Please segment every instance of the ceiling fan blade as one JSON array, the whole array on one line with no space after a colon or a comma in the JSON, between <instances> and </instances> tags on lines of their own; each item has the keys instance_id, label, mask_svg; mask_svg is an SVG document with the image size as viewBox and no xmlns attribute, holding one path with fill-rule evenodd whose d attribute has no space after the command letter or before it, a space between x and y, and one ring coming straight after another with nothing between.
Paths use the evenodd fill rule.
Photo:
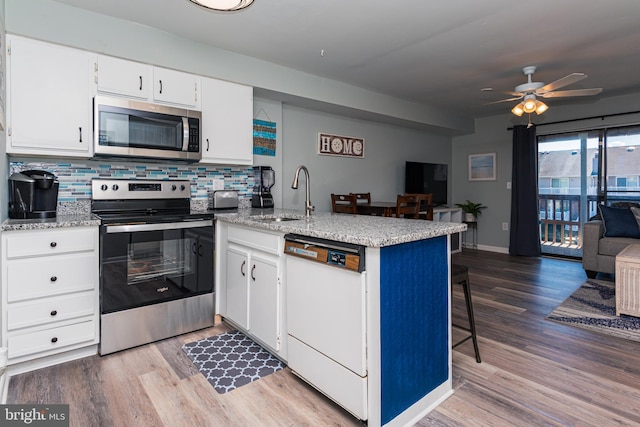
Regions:
<instances>
[{"instance_id":1,"label":"ceiling fan blade","mask_svg":"<svg viewBox=\"0 0 640 427\"><path fill-rule=\"evenodd\" d=\"M587 78L587 75L583 73L572 73L562 78L548 84L534 91L537 95L541 95L545 93L545 92L549 92L571 84L584 79Z\"/></svg>"},{"instance_id":2,"label":"ceiling fan blade","mask_svg":"<svg viewBox=\"0 0 640 427\"><path fill-rule=\"evenodd\" d=\"M558 91L548 92L541 95L544 98L573 97L571 96L589 96L598 94L602 92L602 88L592 88L590 89L582 89L572 90Z\"/></svg>"},{"instance_id":3,"label":"ceiling fan blade","mask_svg":"<svg viewBox=\"0 0 640 427\"><path fill-rule=\"evenodd\" d=\"M498 103L514 101L522 99L524 96L525 95L521 95L516 97L490 102L483 105L487 105L496 104Z\"/></svg>"},{"instance_id":4,"label":"ceiling fan blade","mask_svg":"<svg viewBox=\"0 0 640 427\"><path fill-rule=\"evenodd\" d=\"M481 91L484 92L489 92L503 94L521 97L525 95L519 92L509 91L495 90L492 88L482 88Z\"/></svg>"}]
</instances>

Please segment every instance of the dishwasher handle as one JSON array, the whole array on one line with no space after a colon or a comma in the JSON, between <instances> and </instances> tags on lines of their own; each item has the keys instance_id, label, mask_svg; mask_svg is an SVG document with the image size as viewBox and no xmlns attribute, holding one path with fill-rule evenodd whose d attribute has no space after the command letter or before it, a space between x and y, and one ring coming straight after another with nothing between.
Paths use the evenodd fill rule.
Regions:
<instances>
[{"instance_id":1,"label":"dishwasher handle","mask_svg":"<svg viewBox=\"0 0 640 427\"><path fill-rule=\"evenodd\" d=\"M358 245L293 234L286 234L285 239L284 254L303 258L315 262L359 272L365 271L365 247Z\"/></svg>"}]
</instances>

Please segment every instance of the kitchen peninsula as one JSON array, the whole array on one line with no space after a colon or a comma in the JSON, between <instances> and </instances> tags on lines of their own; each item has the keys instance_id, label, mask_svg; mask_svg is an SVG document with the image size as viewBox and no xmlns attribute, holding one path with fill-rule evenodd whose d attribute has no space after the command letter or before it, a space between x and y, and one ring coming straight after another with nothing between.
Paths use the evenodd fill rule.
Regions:
<instances>
[{"instance_id":1,"label":"kitchen peninsula","mask_svg":"<svg viewBox=\"0 0 640 427\"><path fill-rule=\"evenodd\" d=\"M466 230L465 224L326 213L315 213L307 220L299 211L278 210L217 214L216 245L216 312L260 342L288 364L292 371L370 426L392 426L411 425L452 394L449 269L450 265L449 235ZM302 259L285 251L285 236L290 234L305 237L312 243L326 238L329 256L340 265L344 254L340 249L343 244L362 247L364 262L359 271L348 271L344 268ZM337 250L331 250L331 242L335 242Z\"/></svg>"}]
</instances>

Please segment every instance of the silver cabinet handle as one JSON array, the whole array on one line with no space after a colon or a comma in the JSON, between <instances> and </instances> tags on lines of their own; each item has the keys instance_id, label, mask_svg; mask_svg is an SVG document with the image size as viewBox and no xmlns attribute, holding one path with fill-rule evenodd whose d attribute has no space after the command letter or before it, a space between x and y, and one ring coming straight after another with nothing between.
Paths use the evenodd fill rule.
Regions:
<instances>
[{"instance_id":1,"label":"silver cabinet handle","mask_svg":"<svg viewBox=\"0 0 640 427\"><path fill-rule=\"evenodd\" d=\"M243 261L241 265L241 273L243 277L245 276L244 267L246 265L246 261Z\"/></svg>"},{"instance_id":2,"label":"silver cabinet handle","mask_svg":"<svg viewBox=\"0 0 640 427\"><path fill-rule=\"evenodd\" d=\"M141 92L143 85L143 81L142 76L139 76L139 89Z\"/></svg>"},{"instance_id":3,"label":"silver cabinet handle","mask_svg":"<svg viewBox=\"0 0 640 427\"><path fill-rule=\"evenodd\" d=\"M79 127L79 142L81 143L83 142L82 135L82 127Z\"/></svg>"},{"instance_id":4,"label":"silver cabinet handle","mask_svg":"<svg viewBox=\"0 0 640 427\"><path fill-rule=\"evenodd\" d=\"M162 94L163 89L161 88L163 87L162 84L162 80L159 80L160 89L159 93Z\"/></svg>"},{"instance_id":5,"label":"silver cabinet handle","mask_svg":"<svg viewBox=\"0 0 640 427\"><path fill-rule=\"evenodd\" d=\"M254 275L254 271L255 271L256 266L255 263L252 267L251 273L251 277L254 282L256 280Z\"/></svg>"}]
</instances>

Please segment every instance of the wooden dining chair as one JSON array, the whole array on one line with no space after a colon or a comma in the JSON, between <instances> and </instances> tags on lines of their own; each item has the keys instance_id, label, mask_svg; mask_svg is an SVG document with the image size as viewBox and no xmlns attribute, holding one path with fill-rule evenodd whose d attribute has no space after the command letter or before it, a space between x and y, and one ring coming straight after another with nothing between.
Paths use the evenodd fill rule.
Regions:
<instances>
[{"instance_id":1,"label":"wooden dining chair","mask_svg":"<svg viewBox=\"0 0 640 427\"><path fill-rule=\"evenodd\" d=\"M420 210L419 217L420 219L433 220L433 208L432 204L433 198L433 194L431 193L424 194L420 193L405 193L405 195L415 196L419 200Z\"/></svg>"},{"instance_id":2,"label":"wooden dining chair","mask_svg":"<svg viewBox=\"0 0 640 427\"><path fill-rule=\"evenodd\" d=\"M417 196L413 195L398 195L396 203L396 217L401 218L409 218L418 219L420 210L420 202Z\"/></svg>"},{"instance_id":3,"label":"wooden dining chair","mask_svg":"<svg viewBox=\"0 0 640 427\"><path fill-rule=\"evenodd\" d=\"M370 204L371 202L371 194L370 192L368 193L350 193L350 195L355 195L359 204Z\"/></svg>"},{"instance_id":4,"label":"wooden dining chair","mask_svg":"<svg viewBox=\"0 0 640 427\"><path fill-rule=\"evenodd\" d=\"M346 213L357 214L357 200L356 195L352 194L347 195L341 194L335 194L331 194L332 209L334 213Z\"/></svg>"}]
</instances>

